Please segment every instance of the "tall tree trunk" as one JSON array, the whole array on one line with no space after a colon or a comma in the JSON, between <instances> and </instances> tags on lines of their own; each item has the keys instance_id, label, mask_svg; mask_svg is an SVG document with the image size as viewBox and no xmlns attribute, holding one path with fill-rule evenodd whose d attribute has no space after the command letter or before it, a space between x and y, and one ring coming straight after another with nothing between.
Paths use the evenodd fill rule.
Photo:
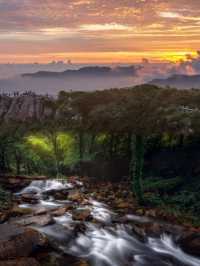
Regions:
<instances>
[{"instance_id":1,"label":"tall tree trunk","mask_svg":"<svg viewBox=\"0 0 200 266\"><path fill-rule=\"evenodd\" d=\"M20 159L17 159L16 162L16 171L17 175L20 175L21 173L21 163Z\"/></svg>"},{"instance_id":2,"label":"tall tree trunk","mask_svg":"<svg viewBox=\"0 0 200 266\"><path fill-rule=\"evenodd\" d=\"M140 135L138 135L134 136L136 137L132 136L131 146L132 152L132 157L130 165L130 172L132 180L133 187L133 191L137 200L139 204L143 204L144 202L143 192L142 187L142 178L143 174L144 158L144 137Z\"/></svg>"},{"instance_id":3,"label":"tall tree trunk","mask_svg":"<svg viewBox=\"0 0 200 266\"><path fill-rule=\"evenodd\" d=\"M132 134L130 133L128 133L127 138L127 142L126 155L129 161L131 161L132 157L132 146L131 148L132 142Z\"/></svg>"},{"instance_id":4,"label":"tall tree trunk","mask_svg":"<svg viewBox=\"0 0 200 266\"><path fill-rule=\"evenodd\" d=\"M79 134L79 161L81 162L83 160L84 146L84 135L82 131L80 131Z\"/></svg>"},{"instance_id":5,"label":"tall tree trunk","mask_svg":"<svg viewBox=\"0 0 200 266\"><path fill-rule=\"evenodd\" d=\"M92 134L90 138L89 152L90 155L93 153L94 149L95 140L96 136L95 134Z\"/></svg>"},{"instance_id":6,"label":"tall tree trunk","mask_svg":"<svg viewBox=\"0 0 200 266\"><path fill-rule=\"evenodd\" d=\"M11 170L10 165L10 159L7 153L5 155L5 163L6 171L9 172L10 172L10 168Z\"/></svg>"},{"instance_id":7,"label":"tall tree trunk","mask_svg":"<svg viewBox=\"0 0 200 266\"><path fill-rule=\"evenodd\" d=\"M184 143L184 135L182 133L179 137L179 146L180 148L183 147Z\"/></svg>"},{"instance_id":8,"label":"tall tree trunk","mask_svg":"<svg viewBox=\"0 0 200 266\"><path fill-rule=\"evenodd\" d=\"M79 160L78 169L78 173L80 177L83 175L82 172L82 164L84 153L84 133L81 131L80 131L78 136L79 138Z\"/></svg>"},{"instance_id":9,"label":"tall tree trunk","mask_svg":"<svg viewBox=\"0 0 200 266\"><path fill-rule=\"evenodd\" d=\"M5 155L6 151L5 153L5 149L2 145L0 152L0 169L2 172L6 172L6 168Z\"/></svg>"},{"instance_id":10,"label":"tall tree trunk","mask_svg":"<svg viewBox=\"0 0 200 266\"><path fill-rule=\"evenodd\" d=\"M56 133L53 133L50 135L53 146L54 158L55 162L56 176L58 178L60 174L59 159L58 150L57 135Z\"/></svg>"},{"instance_id":11,"label":"tall tree trunk","mask_svg":"<svg viewBox=\"0 0 200 266\"><path fill-rule=\"evenodd\" d=\"M25 162L25 164L26 170L28 175L30 175L32 171L31 170L30 164L28 160Z\"/></svg>"},{"instance_id":12,"label":"tall tree trunk","mask_svg":"<svg viewBox=\"0 0 200 266\"><path fill-rule=\"evenodd\" d=\"M20 156L16 150L15 154L16 168L16 174L19 175L21 174L21 160Z\"/></svg>"},{"instance_id":13,"label":"tall tree trunk","mask_svg":"<svg viewBox=\"0 0 200 266\"><path fill-rule=\"evenodd\" d=\"M109 149L110 160L111 159L113 158L113 148L114 140L114 136L112 133L110 136Z\"/></svg>"},{"instance_id":14,"label":"tall tree trunk","mask_svg":"<svg viewBox=\"0 0 200 266\"><path fill-rule=\"evenodd\" d=\"M119 141L120 143L119 138L119 137L120 136L116 135L115 134L114 139L113 151L115 158L116 156L118 151L119 145Z\"/></svg>"}]
</instances>

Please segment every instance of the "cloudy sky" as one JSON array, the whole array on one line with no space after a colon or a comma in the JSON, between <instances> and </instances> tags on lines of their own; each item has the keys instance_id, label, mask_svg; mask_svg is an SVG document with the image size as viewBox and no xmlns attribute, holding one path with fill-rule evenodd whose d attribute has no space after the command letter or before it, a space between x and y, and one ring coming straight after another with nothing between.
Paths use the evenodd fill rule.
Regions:
<instances>
[{"instance_id":1,"label":"cloudy sky","mask_svg":"<svg viewBox=\"0 0 200 266\"><path fill-rule=\"evenodd\" d=\"M175 61L180 59L184 59L186 54L190 54L194 56L200 48L200 0L0 0L0 63L13 62L19 63L38 62L43 63L55 60L65 60L70 59L74 62L81 63L88 63L139 62L143 58L147 58L153 61L157 61L170 60Z\"/></svg>"}]
</instances>

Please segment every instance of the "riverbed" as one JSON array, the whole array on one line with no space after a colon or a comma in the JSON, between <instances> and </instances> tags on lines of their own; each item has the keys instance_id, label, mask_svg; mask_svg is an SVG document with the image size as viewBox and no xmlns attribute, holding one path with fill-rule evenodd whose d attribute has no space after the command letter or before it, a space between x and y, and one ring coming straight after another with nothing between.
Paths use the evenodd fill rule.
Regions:
<instances>
[{"instance_id":1,"label":"riverbed","mask_svg":"<svg viewBox=\"0 0 200 266\"><path fill-rule=\"evenodd\" d=\"M90 266L192 266L200 266L200 258L188 254L179 247L177 239L180 237L179 232L171 233L163 231L158 235L149 234L143 235L138 234L134 228L134 224L140 225L147 224L152 221L147 217L137 215L133 213L128 213L122 217L106 204L98 201L91 196L84 197L85 191L84 184L76 179L73 183L62 180L38 180L30 182L31 184L16 194L19 203L18 207L25 210L30 210L31 214L16 218L10 221L25 226L29 226L37 230L46 236L51 246L58 252L62 254L71 255L86 260ZM33 217L36 217L35 222Z\"/></svg>"}]
</instances>

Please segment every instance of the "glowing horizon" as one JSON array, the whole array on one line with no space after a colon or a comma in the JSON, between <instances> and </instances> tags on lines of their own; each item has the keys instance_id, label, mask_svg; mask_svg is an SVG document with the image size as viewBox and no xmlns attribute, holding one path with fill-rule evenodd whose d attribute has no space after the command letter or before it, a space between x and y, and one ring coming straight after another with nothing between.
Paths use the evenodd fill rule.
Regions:
<instances>
[{"instance_id":1,"label":"glowing horizon","mask_svg":"<svg viewBox=\"0 0 200 266\"><path fill-rule=\"evenodd\" d=\"M55 61L55 62L62 61L63 63L67 63L69 59L72 63L77 64L118 64L116 63L128 64L141 63L143 59L148 59L149 62L154 63L159 62L157 63L164 62L171 62L175 63L181 60L186 60L188 54L194 57L196 56L196 51L174 51L169 52L159 51L154 51L150 52L93 52L87 53L87 57L84 52L68 53L44 54L35 55L31 54L7 55L0 55L0 64L32 64L37 63L42 64L46 64Z\"/></svg>"}]
</instances>

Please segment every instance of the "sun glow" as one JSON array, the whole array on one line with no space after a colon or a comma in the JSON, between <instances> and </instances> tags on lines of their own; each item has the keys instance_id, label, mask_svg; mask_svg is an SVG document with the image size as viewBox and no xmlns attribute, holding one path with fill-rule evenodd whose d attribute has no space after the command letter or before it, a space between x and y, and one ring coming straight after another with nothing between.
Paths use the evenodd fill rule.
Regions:
<instances>
[{"instance_id":1,"label":"sun glow","mask_svg":"<svg viewBox=\"0 0 200 266\"><path fill-rule=\"evenodd\" d=\"M181 60L185 60L189 54L195 57L196 55L196 51L189 50L179 51L173 50L175 51L162 50L164 51L132 51L128 52L124 51L118 52L90 52L84 53L86 52L56 53L52 53L34 54L36 55L28 54L21 54L13 56L14 55L6 55L0 54L0 63L6 60L11 62L20 63L32 63L33 60L39 63L47 63L53 60L58 61L65 61L69 58L75 63L90 63L95 64L102 63L140 63L143 58L148 58L150 61L155 62L167 61L176 62Z\"/></svg>"}]
</instances>

